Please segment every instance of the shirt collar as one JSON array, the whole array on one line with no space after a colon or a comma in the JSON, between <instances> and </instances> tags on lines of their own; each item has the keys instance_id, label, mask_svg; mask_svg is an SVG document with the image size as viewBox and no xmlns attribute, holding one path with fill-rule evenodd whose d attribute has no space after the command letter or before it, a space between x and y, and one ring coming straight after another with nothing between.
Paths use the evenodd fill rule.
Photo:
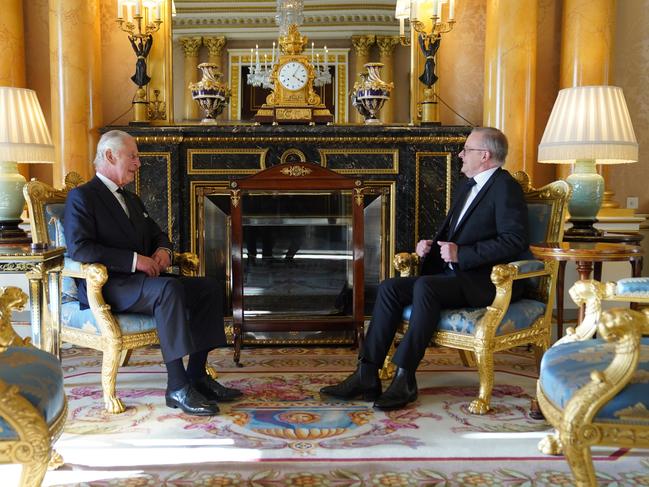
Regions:
<instances>
[{"instance_id":1,"label":"shirt collar","mask_svg":"<svg viewBox=\"0 0 649 487\"><path fill-rule=\"evenodd\" d=\"M112 193L115 193L119 187L117 184L107 177L98 172L96 172L96 176L101 180Z\"/></svg>"},{"instance_id":2,"label":"shirt collar","mask_svg":"<svg viewBox=\"0 0 649 487\"><path fill-rule=\"evenodd\" d=\"M496 171L500 167L494 167L481 172L473 177L476 182L475 190L479 191Z\"/></svg>"}]
</instances>

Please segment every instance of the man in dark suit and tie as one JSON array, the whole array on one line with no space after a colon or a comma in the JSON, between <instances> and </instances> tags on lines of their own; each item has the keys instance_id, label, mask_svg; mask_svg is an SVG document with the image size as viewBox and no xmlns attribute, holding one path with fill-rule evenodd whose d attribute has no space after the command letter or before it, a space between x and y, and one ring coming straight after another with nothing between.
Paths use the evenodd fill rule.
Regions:
<instances>
[{"instance_id":1,"label":"man in dark suit and tie","mask_svg":"<svg viewBox=\"0 0 649 487\"><path fill-rule=\"evenodd\" d=\"M521 187L502 166L505 162L508 146L505 134L494 128L475 128L468 137L460 156L463 162L461 171L469 178L461 188L446 218L433 239L419 241L415 250L421 259L421 276L386 279L381 283L365 341L359 356L359 364L355 372L340 383L322 388L321 393L344 399L361 397L365 400L375 400L374 407L386 410L401 408L418 397L415 372L438 325L441 310L465 307L483 307L489 305L495 297L495 287L490 279L492 266L528 256L528 229L527 208ZM408 330L397 348L392 361L398 366L395 378L383 394L378 374L401 321L403 309L412 304ZM512 298L520 297L522 291L515 287Z\"/></svg>"},{"instance_id":2,"label":"man in dark suit and tie","mask_svg":"<svg viewBox=\"0 0 649 487\"><path fill-rule=\"evenodd\" d=\"M204 370L209 350L226 344L223 326L222 287L218 280L202 277L191 278L165 275L165 271L172 263L172 246L167 236L148 215L140 197L122 188L133 181L141 164L135 140L125 132L114 130L104 134L98 143L95 161L96 176L87 183L71 190L67 196L63 223L66 237L68 254L72 259L86 263L96 262L105 265L108 271L108 279L103 288L104 298L114 312L147 314L155 317L163 358L167 368L168 379L165 399L167 406L195 415L217 415L219 401L232 401L242 395L240 391L222 385L208 376ZM80 305L87 307L88 303L85 281L78 280ZM187 354L189 358L186 370L182 360Z\"/></svg>"}]
</instances>

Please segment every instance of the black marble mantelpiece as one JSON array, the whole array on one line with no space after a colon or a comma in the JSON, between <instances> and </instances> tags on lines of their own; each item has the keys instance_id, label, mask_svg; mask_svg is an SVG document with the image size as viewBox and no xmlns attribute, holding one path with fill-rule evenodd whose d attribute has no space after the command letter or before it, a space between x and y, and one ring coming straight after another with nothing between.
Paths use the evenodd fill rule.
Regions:
<instances>
[{"instance_id":1,"label":"black marble mantelpiece","mask_svg":"<svg viewBox=\"0 0 649 487\"><path fill-rule=\"evenodd\" d=\"M230 180L246 176L276 164L304 160L322 165L340 173L360 178L367 184L389 192L389 221L384 233L390 240L390 253L413 250L418 239L430 236L444 217L450 203L452 193L460 176L461 161L457 156L471 127L424 126L304 125L289 126L249 125L186 125L182 126L142 126L108 127L103 130L118 128L136 136L142 164L136 183L137 189L152 215L170 235L180 250L197 250L200 236L196 225L197 191L204 186L220 187L225 191ZM387 269L392 259L390 254L384 261Z\"/></svg>"}]
</instances>

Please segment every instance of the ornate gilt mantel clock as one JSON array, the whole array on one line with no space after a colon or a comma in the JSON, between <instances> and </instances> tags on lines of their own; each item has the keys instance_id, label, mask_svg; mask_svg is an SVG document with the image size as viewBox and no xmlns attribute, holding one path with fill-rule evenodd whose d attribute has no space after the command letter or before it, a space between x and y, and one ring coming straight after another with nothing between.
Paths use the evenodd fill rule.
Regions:
<instances>
[{"instance_id":1,"label":"ornate gilt mantel clock","mask_svg":"<svg viewBox=\"0 0 649 487\"><path fill-rule=\"evenodd\" d=\"M274 90L267 96L265 104L260 108L255 116L255 120L261 123L294 124L305 123L325 123L333 121L333 116L313 88L313 83L315 76L315 69L303 52L308 39L299 33L297 26L293 23L289 28L287 35L280 38L279 44L282 53L279 58L270 75Z\"/></svg>"}]
</instances>

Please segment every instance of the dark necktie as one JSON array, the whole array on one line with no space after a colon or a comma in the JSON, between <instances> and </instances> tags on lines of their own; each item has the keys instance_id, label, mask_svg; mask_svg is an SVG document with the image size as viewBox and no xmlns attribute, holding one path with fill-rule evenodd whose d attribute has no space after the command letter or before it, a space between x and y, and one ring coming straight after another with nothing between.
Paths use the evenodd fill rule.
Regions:
<instances>
[{"instance_id":1,"label":"dark necktie","mask_svg":"<svg viewBox=\"0 0 649 487\"><path fill-rule=\"evenodd\" d=\"M131 200L129 196L127 191L126 191L121 187L116 190L117 193L121 194L124 199L125 203L128 210L129 218L133 221L137 213L137 210Z\"/></svg>"},{"instance_id":2,"label":"dark necktie","mask_svg":"<svg viewBox=\"0 0 649 487\"><path fill-rule=\"evenodd\" d=\"M461 214L467 199L471 191L471 189L476 183L475 179L470 178L464 182L463 193L457 203L454 209L449 225L449 237L453 234L458 223L458 220Z\"/></svg>"}]
</instances>

